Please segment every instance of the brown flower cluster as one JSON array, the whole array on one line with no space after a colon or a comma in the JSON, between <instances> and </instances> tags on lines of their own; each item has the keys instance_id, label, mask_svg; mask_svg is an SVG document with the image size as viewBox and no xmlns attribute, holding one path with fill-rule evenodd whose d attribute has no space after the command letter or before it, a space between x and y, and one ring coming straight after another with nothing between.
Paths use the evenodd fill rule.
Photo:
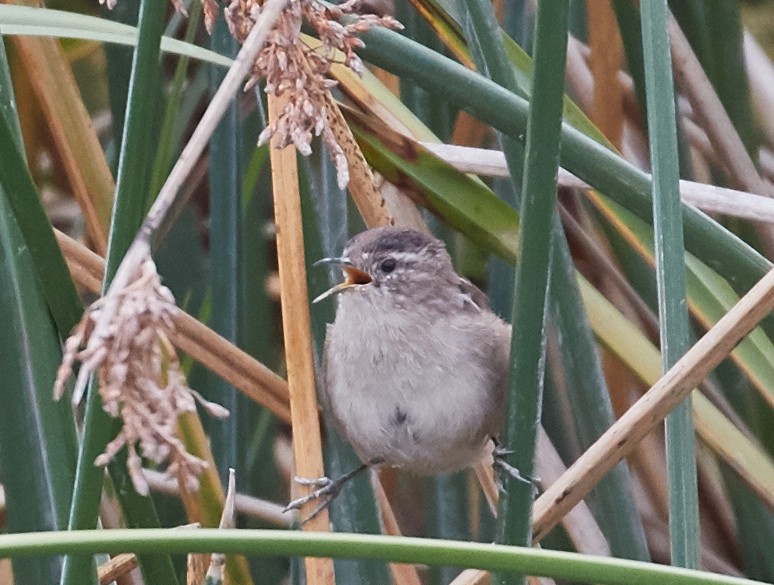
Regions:
<instances>
[{"instance_id":1,"label":"brown flower cluster","mask_svg":"<svg viewBox=\"0 0 774 585\"><path fill-rule=\"evenodd\" d=\"M376 15L367 12L374 9L372 0L347 0L337 5L324 3L319 0L290 0L254 64L252 80L248 84L248 88L262 79L266 80L266 93L275 96L286 96L286 105L277 120L260 134L258 144L265 144L275 135L278 148L293 144L304 155L310 154L312 137L320 136L336 166L338 184L343 190L349 182L348 165L343 150L336 140L329 126L327 108L331 107L328 92L337 84L329 75L331 65L338 61L361 75L364 66L354 50L364 45L359 35L373 27L402 28L401 24L388 14ZM266 0L229 0L223 11L231 33L241 43L246 39ZM299 36L303 19L316 31L322 44L321 48L313 49L305 45ZM206 30L211 31L220 10L218 0L202 0ZM171 0L177 11L185 13L181 0ZM112 8L117 0L99 0Z\"/></svg>"},{"instance_id":2,"label":"brown flower cluster","mask_svg":"<svg viewBox=\"0 0 774 585\"><path fill-rule=\"evenodd\" d=\"M328 93L336 84L329 74L332 63L340 62L361 75L364 67L355 50L364 45L358 35L374 27L402 28L400 24L389 15L361 14L361 0L348 0L338 5L323 4L317 0L291 0L254 63L253 78L247 87L262 79L266 80L266 93L275 96L286 96L286 104L279 118L262 132L258 140L259 145L268 142L273 135L279 148L293 143L300 153L307 155L311 153L311 142L314 136L321 136L336 167L338 184L343 190L349 182L348 166L345 155L330 129L327 116L329 101ZM261 9L257 0L232 0L225 10L225 16L233 36L240 42L244 41ZM301 25L304 19L314 28L323 46L314 50L303 43L300 37ZM211 12L216 0L203 0Z\"/></svg>"},{"instance_id":3,"label":"brown flower cluster","mask_svg":"<svg viewBox=\"0 0 774 585\"><path fill-rule=\"evenodd\" d=\"M168 337L174 326L172 318L177 308L170 290L162 285L152 260L148 259L142 265L135 281L120 293L120 301L115 315L105 335L95 343L91 336L104 304L104 299L91 307L65 344L65 354L55 382L54 392L57 399L63 394L66 383L72 373L72 365L76 359L82 363L79 385L93 372L97 373L100 393L104 409L110 416L122 418L123 428L95 461L95 465L106 465L124 445L128 451L128 469L137 493L147 495L149 488L142 472L142 460L136 448L139 443L143 456L160 465L166 464L168 473L192 490L198 489L198 476L206 466L206 462L188 453L176 433L177 416L195 409L195 400L199 400L213 416L228 416L226 409L205 401L194 391L188 387L175 350Z\"/></svg>"}]
</instances>

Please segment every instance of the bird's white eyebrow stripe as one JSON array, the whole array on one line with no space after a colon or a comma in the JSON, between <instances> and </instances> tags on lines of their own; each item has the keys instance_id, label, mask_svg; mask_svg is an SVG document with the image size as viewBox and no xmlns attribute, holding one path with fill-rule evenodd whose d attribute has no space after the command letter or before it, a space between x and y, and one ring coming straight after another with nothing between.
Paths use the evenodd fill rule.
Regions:
<instances>
[{"instance_id":1,"label":"bird's white eyebrow stripe","mask_svg":"<svg viewBox=\"0 0 774 585\"><path fill-rule=\"evenodd\" d=\"M408 252L404 251L394 251L390 250L388 255L387 253L384 257L389 257L406 264L414 263L422 260L422 255L412 251ZM376 255L374 251L369 251L362 254L363 261L368 261L371 257Z\"/></svg>"},{"instance_id":2,"label":"bird's white eyebrow stripe","mask_svg":"<svg viewBox=\"0 0 774 585\"><path fill-rule=\"evenodd\" d=\"M422 259L422 255L415 252L397 251L389 254L389 256L403 262L409 263L418 261Z\"/></svg>"}]
</instances>

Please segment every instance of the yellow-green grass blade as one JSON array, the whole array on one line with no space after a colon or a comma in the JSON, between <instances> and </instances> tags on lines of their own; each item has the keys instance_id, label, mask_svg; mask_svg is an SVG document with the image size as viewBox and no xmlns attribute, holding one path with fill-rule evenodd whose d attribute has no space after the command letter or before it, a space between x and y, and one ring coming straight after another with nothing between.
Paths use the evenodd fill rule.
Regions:
<instances>
[{"instance_id":1,"label":"yellow-green grass blade","mask_svg":"<svg viewBox=\"0 0 774 585\"><path fill-rule=\"evenodd\" d=\"M412 5L432 29L450 52L464 65L470 68L475 67L467 48L465 40L458 24L439 3L434 0L409 0Z\"/></svg>"},{"instance_id":2,"label":"yellow-green grass blade","mask_svg":"<svg viewBox=\"0 0 774 585\"><path fill-rule=\"evenodd\" d=\"M50 9L11 5L0 5L0 35L23 35L46 36L65 38L73 38L132 46L137 44L138 33L136 27L97 17ZM191 58L225 67L230 66L232 60L213 51L183 41L163 36L161 43L162 51L187 56Z\"/></svg>"}]
</instances>

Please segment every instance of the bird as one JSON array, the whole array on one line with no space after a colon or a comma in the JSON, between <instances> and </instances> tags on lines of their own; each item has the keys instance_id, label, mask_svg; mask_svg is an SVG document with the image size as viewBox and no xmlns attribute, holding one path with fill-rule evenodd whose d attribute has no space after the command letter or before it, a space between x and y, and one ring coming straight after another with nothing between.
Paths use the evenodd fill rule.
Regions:
<instances>
[{"instance_id":1,"label":"bird","mask_svg":"<svg viewBox=\"0 0 774 585\"><path fill-rule=\"evenodd\" d=\"M306 520L311 519L331 502L352 477L371 467L389 465L422 475L443 475L474 466L494 453L494 462L519 479L532 482L502 460L507 453L497 443L506 408L506 389L512 327L490 309L487 297L479 288L456 272L443 241L414 229L398 227L377 227L357 234L346 244L341 257L324 258L316 263L339 266L345 279L313 300L315 304L335 295L338 303L333 323L327 326L323 357L321 406L363 463L340 478L295 478L297 482L317 489L287 504L286 510L296 509L313 500L321 501Z\"/></svg>"}]
</instances>

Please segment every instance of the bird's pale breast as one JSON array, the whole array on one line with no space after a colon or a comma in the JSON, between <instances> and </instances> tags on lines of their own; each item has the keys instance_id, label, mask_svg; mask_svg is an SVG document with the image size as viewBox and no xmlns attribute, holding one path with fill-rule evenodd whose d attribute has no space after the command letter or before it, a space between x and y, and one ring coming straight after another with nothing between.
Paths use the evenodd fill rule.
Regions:
<instances>
[{"instance_id":1,"label":"bird's pale breast","mask_svg":"<svg viewBox=\"0 0 774 585\"><path fill-rule=\"evenodd\" d=\"M325 401L335 423L364 461L379 457L390 463L424 475L446 473L472 465L484 455L484 448L490 436L498 433L503 409L509 327L492 314L490 319L459 313L440 319L422 319L423 326L417 326L416 315L399 310L376 315L368 305L347 299L341 303L335 321L329 328L326 344Z\"/></svg>"}]
</instances>

